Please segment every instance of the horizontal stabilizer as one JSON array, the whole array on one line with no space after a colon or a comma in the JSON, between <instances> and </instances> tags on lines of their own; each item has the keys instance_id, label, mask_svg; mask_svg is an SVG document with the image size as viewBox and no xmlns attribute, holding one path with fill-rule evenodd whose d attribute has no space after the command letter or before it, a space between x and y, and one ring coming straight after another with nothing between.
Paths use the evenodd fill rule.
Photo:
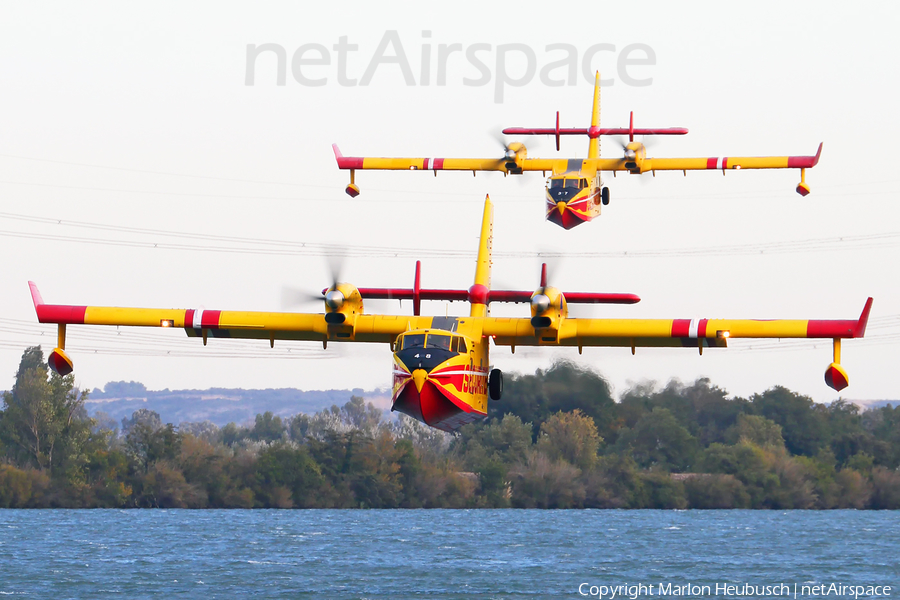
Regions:
<instances>
[{"instance_id":1,"label":"horizontal stabilizer","mask_svg":"<svg viewBox=\"0 0 900 600\"><path fill-rule=\"evenodd\" d=\"M562 128L558 130L551 128L533 128L513 127L504 129L503 128L502 133L508 135L559 135L563 136L570 135L584 135L592 137L603 135L684 135L688 133L688 128L635 128L631 130L627 128Z\"/></svg>"},{"instance_id":2,"label":"horizontal stabilizer","mask_svg":"<svg viewBox=\"0 0 900 600\"><path fill-rule=\"evenodd\" d=\"M638 295L626 293L595 293L572 292L563 294L569 303L602 304L633 304L641 301ZM416 296L413 289L391 288L359 288L360 295L365 299L381 299L414 300ZM469 301L469 290L435 289L423 289L419 289L419 298L423 300L446 301ZM496 290L490 290L488 294L488 302L523 303L529 302L534 292L530 291Z\"/></svg>"}]
</instances>

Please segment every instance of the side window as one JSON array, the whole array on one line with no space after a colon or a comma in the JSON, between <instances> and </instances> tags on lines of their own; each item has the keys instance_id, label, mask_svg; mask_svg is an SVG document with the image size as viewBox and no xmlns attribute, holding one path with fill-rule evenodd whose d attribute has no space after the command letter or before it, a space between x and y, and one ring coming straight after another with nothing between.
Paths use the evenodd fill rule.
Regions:
<instances>
[{"instance_id":1,"label":"side window","mask_svg":"<svg viewBox=\"0 0 900 600\"><path fill-rule=\"evenodd\" d=\"M464 354L468 352L467 344L464 338L458 336L454 336L453 341L453 345L451 350Z\"/></svg>"}]
</instances>

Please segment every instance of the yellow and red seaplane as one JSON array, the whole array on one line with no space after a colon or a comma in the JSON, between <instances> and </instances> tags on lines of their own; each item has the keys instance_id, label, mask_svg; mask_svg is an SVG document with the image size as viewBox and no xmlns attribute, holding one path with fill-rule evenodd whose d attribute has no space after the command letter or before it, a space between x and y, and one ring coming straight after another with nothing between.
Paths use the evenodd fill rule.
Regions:
<instances>
[{"instance_id":1,"label":"yellow and red seaplane","mask_svg":"<svg viewBox=\"0 0 900 600\"><path fill-rule=\"evenodd\" d=\"M125 308L45 304L34 282L28 282L39 322L58 324L58 346L48 355L49 366L62 376L73 372L73 362L65 351L67 325L135 326L181 328L189 336L203 339L244 338L268 341L274 348L275 340L333 342L371 342L389 344L393 352L393 408L436 428L451 431L487 416L488 401L501 399L502 372L490 366L490 344L510 347L513 353L518 346L554 346L583 347L606 346L630 348L633 354L637 347L672 347L697 349L726 347L728 338L832 338L835 356L825 372L826 384L839 391L848 385L848 376L840 364L841 339L864 336L872 301L870 297L857 320L617 319L575 318L567 316L569 303L608 303L631 304L640 300L636 295L624 293L566 293L547 284L546 264L542 270L540 286L533 291L493 290L490 285L493 209L489 197L485 202L473 285L467 290L421 288L419 261L412 289L360 288L338 281L323 291L324 313L251 312L190 309ZM471 306L469 316L456 317L421 316L422 300L467 301ZM381 315L364 313L363 299L412 299L413 315ZM491 317L489 309L492 302L530 303L530 318Z\"/></svg>"},{"instance_id":2,"label":"yellow and red seaplane","mask_svg":"<svg viewBox=\"0 0 900 600\"><path fill-rule=\"evenodd\" d=\"M595 79L591 123L588 128L561 128L557 111L555 128L531 128L515 127L502 130L505 135L547 135L555 137L558 152L561 136L581 135L589 137L587 159L564 159L528 158L526 146L519 142L506 144L501 158L401 158L347 157L342 155L336 143L332 145L339 169L350 170L350 182L344 191L353 198L361 192L355 181L355 170L396 170L433 171L435 176L440 171L493 171L517 176L531 170L550 174L545 187L546 219L568 230L599 215L602 205L609 204L611 194L601 178L602 172L640 174L665 171L712 170L724 172L729 170L798 168L801 179L795 190L802 196L809 194L810 189L805 180L805 169L817 166L822 150L822 143L814 156L659 158L650 158L643 143L635 141L635 135L683 135L689 132L686 128L635 128L633 111L627 128L600 128L600 80L598 72ZM622 156L610 158L600 158L600 136L627 136L628 144L622 144Z\"/></svg>"}]
</instances>

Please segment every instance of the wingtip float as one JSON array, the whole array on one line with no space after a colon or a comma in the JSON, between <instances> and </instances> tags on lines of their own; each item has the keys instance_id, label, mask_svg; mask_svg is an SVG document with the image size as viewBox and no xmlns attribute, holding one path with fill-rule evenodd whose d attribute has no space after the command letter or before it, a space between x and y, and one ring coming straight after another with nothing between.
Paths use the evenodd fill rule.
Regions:
<instances>
[{"instance_id":1,"label":"wingtip float","mask_svg":"<svg viewBox=\"0 0 900 600\"><path fill-rule=\"evenodd\" d=\"M645 347L695 348L702 354L704 348L725 348L729 338L833 338L835 355L825 374L826 384L839 391L850 381L840 363L841 339L863 337L873 301L869 298L858 320L618 319L569 318L568 305L575 302L633 304L641 299L633 294L567 293L547 283L546 265L542 266L539 287L533 291L492 290L490 286L493 211L490 200L486 198L473 285L467 290L422 288L421 265L417 262L413 288L358 288L348 283L335 283L323 292L324 313L247 312L194 309L127 308L45 304L34 282L28 282L39 322L58 324L58 343L48 359L50 367L62 376L73 372L73 362L65 352L67 325L135 326L181 328L190 337L202 337L203 343L220 338L256 339L274 346L276 340L331 342L367 342L388 344L393 352L392 408L447 432L487 416L488 399L499 400L502 393L502 373L490 364L490 343L515 350L517 346L592 347ZM413 316L366 314L362 305L365 298L413 299ZM421 316L420 311L422 300L469 301L469 315L457 317ZM518 318L490 317L489 308L492 302L522 302L530 305L530 316Z\"/></svg>"},{"instance_id":2,"label":"wingtip float","mask_svg":"<svg viewBox=\"0 0 900 600\"><path fill-rule=\"evenodd\" d=\"M713 170L768 169L800 169L800 180L795 191L803 197L811 192L805 178L805 171L818 163L823 148L821 142L814 156L724 157L682 158L652 158L647 156L647 150L643 143L635 141L635 135L686 135L689 129L681 127L659 128L635 128L634 113L630 113L628 127L602 128L599 122L600 87L598 74L595 81L590 127L562 128L558 111L554 128L511 127L501 130L505 135L546 135L555 137L558 152L561 136L586 136L589 140L587 159L549 159L529 157L525 145L519 142L506 143L501 158L402 158L344 157L334 143L333 148L339 169L350 171L350 182L344 190L353 198L361 193L355 181L356 170L399 170L432 171L436 177L439 171L492 171L512 175L538 171L550 174L545 187L545 219L569 230L600 215L601 207L610 204L610 191L600 176L605 172L641 175L648 172L665 171ZM622 145L622 156L610 158L600 158L600 136L628 135L628 143Z\"/></svg>"}]
</instances>

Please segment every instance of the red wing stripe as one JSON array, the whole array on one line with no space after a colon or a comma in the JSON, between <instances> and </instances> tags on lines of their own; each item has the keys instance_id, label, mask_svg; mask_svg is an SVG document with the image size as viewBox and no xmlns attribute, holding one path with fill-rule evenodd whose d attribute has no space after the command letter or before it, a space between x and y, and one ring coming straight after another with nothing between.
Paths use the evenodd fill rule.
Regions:
<instances>
[{"instance_id":1,"label":"red wing stripe","mask_svg":"<svg viewBox=\"0 0 900 600\"><path fill-rule=\"evenodd\" d=\"M219 323L221 311L217 310L211 310L209 311L203 311L201 320L201 324L202 328L212 329L216 329L219 327Z\"/></svg>"},{"instance_id":2,"label":"red wing stripe","mask_svg":"<svg viewBox=\"0 0 900 600\"><path fill-rule=\"evenodd\" d=\"M691 319L674 319L672 326L671 337L688 337L690 327Z\"/></svg>"},{"instance_id":3,"label":"red wing stripe","mask_svg":"<svg viewBox=\"0 0 900 600\"><path fill-rule=\"evenodd\" d=\"M434 158L433 170L442 170L443 168L444 159L442 158L436 158L435 160Z\"/></svg>"},{"instance_id":4,"label":"red wing stripe","mask_svg":"<svg viewBox=\"0 0 900 600\"><path fill-rule=\"evenodd\" d=\"M716 168L717 158L708 158L707 160L707 164L706 168L709 169L714 169Z\"/></svg>"},{"instance_id":5,"label":"red wing stripe","mask_svg":"<svg viewBox=\"0 0 900 600\"><path fill-rule=\"evenodd\" d=\"M701 319L699 323L698 330L698 337L705 338L707 329L708 319Z\"/></svg>"},{"instance_id":6,"label":"red wing stripe","mask_svg":"<svg viewBox=\"0 0 900 600\"><path fill-rule=\"evenodd\" d=\"M341 169L362 169L363 167L364 158L360 157L339 157L336 159L340 170Z\"/></svg>"},{"instance_id":7,"label":"red wing stripe","mask_svg":"<svg viewBox=\"0 0 900 600\"><path fill-rule=\"evenodd\" d=\"M807 327L807 337L812 338L849 338L853 337L857 326L857 321L849 320L809 320Z\"/></svg>"}]
</instances>

